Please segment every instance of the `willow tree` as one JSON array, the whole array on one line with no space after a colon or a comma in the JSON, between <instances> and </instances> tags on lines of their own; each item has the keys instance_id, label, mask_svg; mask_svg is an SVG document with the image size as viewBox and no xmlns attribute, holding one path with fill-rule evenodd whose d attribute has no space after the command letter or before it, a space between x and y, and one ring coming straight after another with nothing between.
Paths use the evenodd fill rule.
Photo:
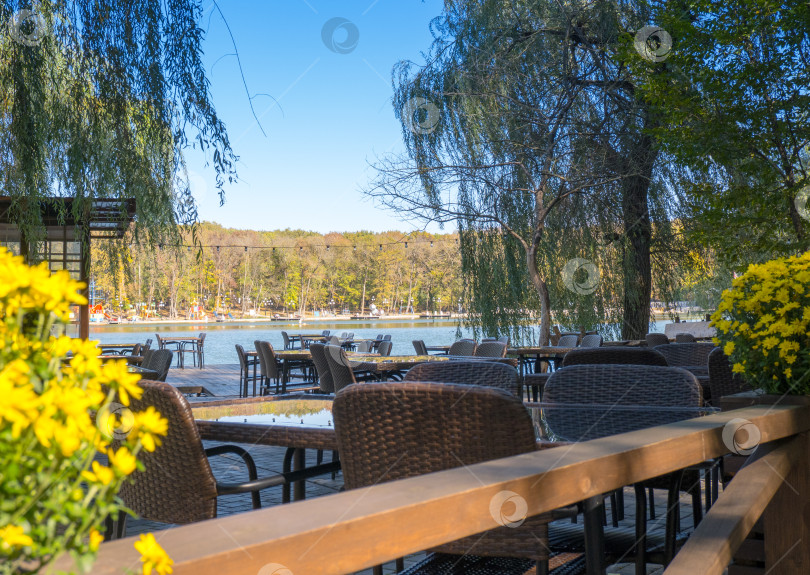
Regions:
<instances>
[{"instance_id":1,"label":"willow tree","mask_svg":"<svg viewBox=\"0 0 810 575\"><path fill-rule=\"evenodd\" d=\"M203 3L198 0L42 0L33 4L5 1L0 8L0 182L2 194L12 197L12 218L29 240L36 241L44 236L38 203L57 197L74 197L73 208L77 220L94 198L133 198L137 200L137 232L153 238L177 234L177 225L196 222L196 208L185 174L182 150L195 145L211 159L217 175L217 185L223 200L223 184L234 177L234 158L225 129L213 108L201 59L202 30L199 25Z\"/></svg>"},{"instance_id":2,"label":"willow tree","mask_svg":"<svg viewBox=\"0 0 810 575\"><path fill-rule=\"evenodd\" d=\"M573 3L479 0L446 1L444 15L434 22L435 40L424 66L402 61L394 71L395 109L402 124L407 155L379 161L379 176L367 193L405 217L443 223L457 222L460 231L463 274L472 322L490 333L511 331L516 340L524 338L532 318L527 312L540 308L540 341L548 341L552 317L570 325L600 325L629 337L642 337L648 331L653 243L670 243L666 189L656 171L658 152L655 140L646 133L655 118L654 111L636 96L632 73L622 59L642 56L627 51L627 39L644 21L637 8L623 8L609 2Z\"/></svg>"}]
</instances>

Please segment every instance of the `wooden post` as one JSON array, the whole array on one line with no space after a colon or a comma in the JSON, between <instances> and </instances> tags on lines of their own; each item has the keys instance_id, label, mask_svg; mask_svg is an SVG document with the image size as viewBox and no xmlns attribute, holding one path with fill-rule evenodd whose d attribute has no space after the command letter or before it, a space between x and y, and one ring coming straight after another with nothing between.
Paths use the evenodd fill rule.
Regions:
<instances>
[{"instance_id":1,"label":"wooden post","mask_svg":"<svg viewBox=\"0 0 810 575\"><path fill-rule=\"evenodd\" d=\"M89 214L85 214L80 225L80 281L84 283L85 287L81 290L81 294L88 300L88 302L79 307L79 337L82 339L89 339L90 313L89 304L89 275L91 255L90 248L90 237Z\"/></svg>"}]
</instances>

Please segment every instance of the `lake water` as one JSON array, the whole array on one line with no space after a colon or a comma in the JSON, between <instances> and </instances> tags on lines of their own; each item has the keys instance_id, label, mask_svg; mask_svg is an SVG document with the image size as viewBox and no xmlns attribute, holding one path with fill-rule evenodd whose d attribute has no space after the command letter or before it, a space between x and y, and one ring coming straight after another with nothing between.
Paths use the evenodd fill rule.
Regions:
<instances>
[{"instance_id":1,"label":"lake water","mask_svg":"<svg viewBox=\"0 0 810 575\"><path fill-rule=\"evenodd\" d=\"M238 363L234 345L239 343L247 350L254 350L254 340L268 340L275 349L283 349L282 330L292 333L300 332L315 333L328 329L335 333L354 332L356 338L372 338L381 333L391 335L393 344L392 355L412 354L414 350L411 341L422 339L428 345L448 345L456 340L456 324L454 320L392 320L371 322L353 321L331 322L308 322L301 326L296 322L255 322L160 324L141 324L91 325L90 338L105 343L124 343L145 342L148 337L153 339L153 348L156 347L155 332L164 337L193 337L204 331L207 335L205 342L205 359L207 365ZM663 331L664 322L656 322L656 331ZM471 337L471 330L462 329L462 337Z\"/></svg>"}]
</instances>

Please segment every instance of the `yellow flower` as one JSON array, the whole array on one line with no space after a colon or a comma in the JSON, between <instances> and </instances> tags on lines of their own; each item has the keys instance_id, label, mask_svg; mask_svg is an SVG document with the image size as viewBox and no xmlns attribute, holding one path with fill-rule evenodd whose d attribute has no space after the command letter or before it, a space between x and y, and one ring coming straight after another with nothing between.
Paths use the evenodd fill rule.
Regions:
<instances>
[{"instance_id":1,"label":"yellow flower","mask_svg":"<svg viewBox=\"0 0 810 575\"><path fill-rule=\"evenodd\" d=\"M0 540L2 541L2 545L0 545L0 550L6 552L10 551L13 547L33 546L33 541L31 537L25 534L22 527L13 525L9 525L0 529Z\"/></svg>"},{"instance_id":2,"label":"yellow flower","mask_svg":"<svg viewBox=\"0 0 810 575\"><path fill-rule=\"evenodd\" d=\"M139 541L134 543L134 547L141 555L141 560L143 563L143 575L150 575L153 569L160 575L170 574L174 571L171 566L174 562L157 542L152 533L141 534Z\"/></svg>"},{"instance_id":3,"label":"yellow flower","mask_svg":"<svg viewBox=\"0 0 810 575\"><path fill-rule=\"evenodd\" d=\"M149 406L145 411L134 414L134 420L132 432L139 438L145 450L152 453L161 442L158 436L167 434L168 430L168 420L164 418L155 410L153 406Z\"/></svg>"},{"instance_id":4,"label":"yellow flower","mask_svg":"<svg viewBox=\"0 0 810 575\"><path fill-rule=\"evenodd\" d=\"M731 356L734 351L735 347L735 345L733 341L727 342L723 349L725 355L727 356Z\"/></svg>"},{"instance_id":5,"label":"yellow flower","mask_svg":"<svg viewBox=\"0 0 810 575\"><path fill-rule=\"evenodd\" d=\"M100 532L95 529L91 529L89 536L89 546L90 550L94 552L98 550L99 545L103 542L104 536L100 534Z\"/></svg>"},{"instance_id":6,"label":"yellow flower","mask_svg":"<svg viewBox=\"0 0 810 575\"><path fill-rule=\"evenodd\" d=\"M107 452L111 466L119 475L129 475L135 471L136 467L136 459L126 446L122 446L115 452L109 450Z\"/></svg>"},{"instance_id":7,"label":"yellow flower","mask_svg":"<svg viewBox=\"0 0 810 575\"><path fill-rule=\"evenodd\" d=\"M735 363L732 367L732 371L735 373L740 373L740 374L745 372L744 366L743 365L739 363Z\"/></svg>"},{"instance_id":8,"label":"yellow flower","mask_svg":"<svg viewBox=\"0 0 810 575\"><path fill-rule=\"evenodd\" d=\"M82 476L87 480L93 483L96 483L104 485L109 485L115 478L113 470L107 467L101 465L96 461L92 461L92 471L88 471L86 470L82 472Z\"/></svg>"},{"instance_id":9,"label":"yellow flower","mask_svg":"<svg viewBox=\"0 0 810 575\"><path fill-rule=\"evenodd\" d=\"M127 372L127 365L125 361L112 361L105 364L102 369L102 379L118 390L118 396L122 404L126 406L130 406L130 396L135 399L140 399L143 393L143 389L137 384L141 376Z\"/></svg>"}]
</instances>

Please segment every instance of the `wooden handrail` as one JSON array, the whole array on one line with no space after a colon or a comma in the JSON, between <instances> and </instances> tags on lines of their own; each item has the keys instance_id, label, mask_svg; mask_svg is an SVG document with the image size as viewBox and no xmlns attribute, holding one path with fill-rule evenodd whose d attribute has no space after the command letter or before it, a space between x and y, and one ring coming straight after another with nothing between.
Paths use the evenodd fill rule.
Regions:
<instances>
[{"instance_id":1,"label":"wooden handrail","mask_svg":"<svg viewBox=\"0 0 810 575\"><path fill-rule=\"evenodd\" d=\"M175 561L175 575L238 573L255 574L268 565L284 566L295 574L321 573L339 575L365 568L499 526L489 507L502 491L512 491L526 501L529 516L542 513L729 453L722 436L724 426L735 418L744 418L759 428L762 444L795 435L810 429L810 406L756 406L701 418L512 457L333 495L162 531L157 534L160 543ZM138 556L129 538L102 545L93 573L117 575L126 569L138 569ZM55 569L70 569L71 562L65 559L55 565Z\"/></svg>"},{"instance_id":2,"label":"wooden handrail","mask_svg":"<svg viewBox=\"0 0 810 575\"><path fill-rule=\"evenodd\" d=\"M761 447L741 469L719 498L666 570L664 575L693 575L698 572L704 575L721 575L732 560L733 556L765 509L797 460L804 442L798 438L794 438L781 445L771 444Z\"/></svg>"}]
</instances>

